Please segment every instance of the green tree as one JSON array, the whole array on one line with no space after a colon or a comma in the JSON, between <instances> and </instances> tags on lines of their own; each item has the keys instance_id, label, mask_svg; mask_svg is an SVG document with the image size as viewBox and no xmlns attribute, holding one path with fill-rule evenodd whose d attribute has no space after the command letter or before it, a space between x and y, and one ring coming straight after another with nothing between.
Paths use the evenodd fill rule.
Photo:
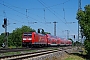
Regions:
<instances>
[{"instance_id":1,"label":"green tree","mask_svg":"<svg viewBox=\"0 0 90 60\"><path fill-rule=\"evenodd\" d=\"M72 45L74 46L74 41L70 38L67 39L72 41Z\"/></svg>"},{"instance_id":2,"label":"green tree","mask_svg":"<svg viewBox=\"0 0 90 60\"><path fill-rule=\"evenodd\" d=\"M87 53L90 53L90 5L86 5L84 8L84 10L81 10L77 12L77 19L79 22L81 28L81 32L86 38L85 43L85 47L87 51Z\"/></svg>"},{"instance_id":3,"label":"green tree","mask_svg":"<svg viewBox=\"0 0 90 60\"><path fill-rule=\"evenodd\" d=\"M21 43L22 43L22 35L24 32L32 32L35 31L35 30L27 26L22 26L21 28L17 28L15 30L13 30L12 34L9 36L9 39L10 39L9 42L11 42L11 43L9 43L9 46L11 45L11 46L13 45L14 46L18 47L18 46L21 46ZM10 41L10 40L12 40Z\"/></svg>"},{"instance_id":4,"label":"green tree","mask_svg":"<svg viewBox=\"0 0 90 60\"><path fill-rule=\"evenodd\" d=\"M76 45L80 46L81 44L82 43L77 41L75 42L74 43L75 47Z\"/></svg>"},{"instance_id":5,"label":"green tree","mask_svg":"<svg viewBox=\"0 0 90 60\"><path fill-rule=\"evenodd\" d=\"M46 32L43 33L47 34L51 34L52 33Z\"/></svg>"},{"instance_id":6,"label":"green tree","mask_svg":"<svg viewBox=\"0 0 90 60\"><path fill-rule=\"evenodd\" d=\"M9 33L8 40L8 46L12 46L10 45L14 46L13 42L12 41L12 37L13 39L12 34L13 33Z\"/></svg>"},{"instance_id":7,"label":"green tree","mask_svg":"<svg viewBox=\"0 0 90 60\"><path fill-rule=\"evenodd\" d=\"M67 39L70 40L73 42L75 42L70 38Z\"/></svg>"},{"instance_id":8,"label":"green tree","mask_svg":"<svg viewBox=\"0 0 90 60\"><path fill-rule=\"evenodd\" d=\"M1 33L0 38L0 48L2 45L3 42L4 44L4 37L5 37L4 33Z\"/></svg>"}]
</instances>

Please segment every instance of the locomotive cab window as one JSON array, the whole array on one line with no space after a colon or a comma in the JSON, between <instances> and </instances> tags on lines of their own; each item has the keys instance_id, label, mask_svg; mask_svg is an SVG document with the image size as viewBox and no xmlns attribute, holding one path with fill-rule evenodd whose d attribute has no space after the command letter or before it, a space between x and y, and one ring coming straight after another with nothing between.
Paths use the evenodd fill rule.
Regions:
<instances>
[{"instance_id":1,"label":"locomotive cab window","mask_svg":"<svg viewBox=\"0 0 90 60\"><path fill-rule=\"evenodd\" d=\"M23 36L27 36L27 34L23 34Z\"/></svg>"},{"instance_id":2,"label":"locomotive cab window","mask_svg":"<svg viewBox=\"0 0 90 60\"><path fill-rule=\"evenodd\" d=\"M32 36L32 33L24 33L23 36Z\"/></svg>"},{"instance_id":3,"label":"locomotive cab window","mask_svg":"<svg viewBox=\"0 0 90 60\"><path fill-rule=\"evenodd\" d=\"M28 36L32 36L32 34L28 34Z\"/></svg>"}]
</instances>

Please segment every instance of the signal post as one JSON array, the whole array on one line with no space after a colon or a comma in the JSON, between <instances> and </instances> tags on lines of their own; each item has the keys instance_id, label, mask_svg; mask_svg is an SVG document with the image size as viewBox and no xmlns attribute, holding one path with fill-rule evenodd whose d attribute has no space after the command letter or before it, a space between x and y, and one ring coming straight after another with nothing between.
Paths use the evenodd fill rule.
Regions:
<instances>
[{"instance_id":1,"label":"signal post","mask_svg":"<svg viewBox=\"0 0 90 60\"><path fill-rule=\"evenodd\" d=\"M1 26L5 29L5 33L4 42L5 46L3 47L8 48L8 38L7 27L7 18L4 18L4 24Z\"/></svg>"}]
</instances>

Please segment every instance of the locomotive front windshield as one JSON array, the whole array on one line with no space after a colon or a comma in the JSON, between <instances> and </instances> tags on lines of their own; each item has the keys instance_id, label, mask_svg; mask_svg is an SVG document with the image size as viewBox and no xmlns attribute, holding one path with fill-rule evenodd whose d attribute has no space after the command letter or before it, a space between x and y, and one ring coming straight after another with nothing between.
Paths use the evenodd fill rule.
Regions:
<instances>
[{"instance_id":1,"label":"locomotive front windshield","mask_svg":"<svg viewBox=\"0 0 90 60\"><path fill-rule=\"evenodd\" d=\"M28 36L32 37L32 33L24 33L23 36Z\"/></svg>"}]
</instances>

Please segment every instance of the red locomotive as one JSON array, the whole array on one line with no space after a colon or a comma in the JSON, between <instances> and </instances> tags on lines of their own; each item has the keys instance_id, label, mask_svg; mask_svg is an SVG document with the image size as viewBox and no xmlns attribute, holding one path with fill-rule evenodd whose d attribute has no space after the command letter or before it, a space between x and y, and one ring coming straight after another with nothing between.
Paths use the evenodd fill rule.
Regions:
<instances>
[{"instance_id":1,"label":"red locomotive","mask_svg":"<svg viewBox=\"0 0 90 60\"><path fill-rule=\"evenodd\" d=\"M23 33L22 40L22 46L32 47L33 46L43 46L47 45L47 40L46 35L34 32L30 32L32 33Z\"/></svg>"},{"instance_id":2,"label":"red locomotive","mask_svg":"<svg viewBox=\"0 0 90 60\"><path fill-rule=\"evenodd\" d=\"M60 38L56 36L53 36L49 34L44 34L33 32L26 32L28 33L23 33L22 38L22 46L25 47L31 47L36 46L40 47L47 46L64 46L67 45L65 46L71 45L72 45L72 44L71 40L67 40Z\"/></svg>"}]
</instances>

